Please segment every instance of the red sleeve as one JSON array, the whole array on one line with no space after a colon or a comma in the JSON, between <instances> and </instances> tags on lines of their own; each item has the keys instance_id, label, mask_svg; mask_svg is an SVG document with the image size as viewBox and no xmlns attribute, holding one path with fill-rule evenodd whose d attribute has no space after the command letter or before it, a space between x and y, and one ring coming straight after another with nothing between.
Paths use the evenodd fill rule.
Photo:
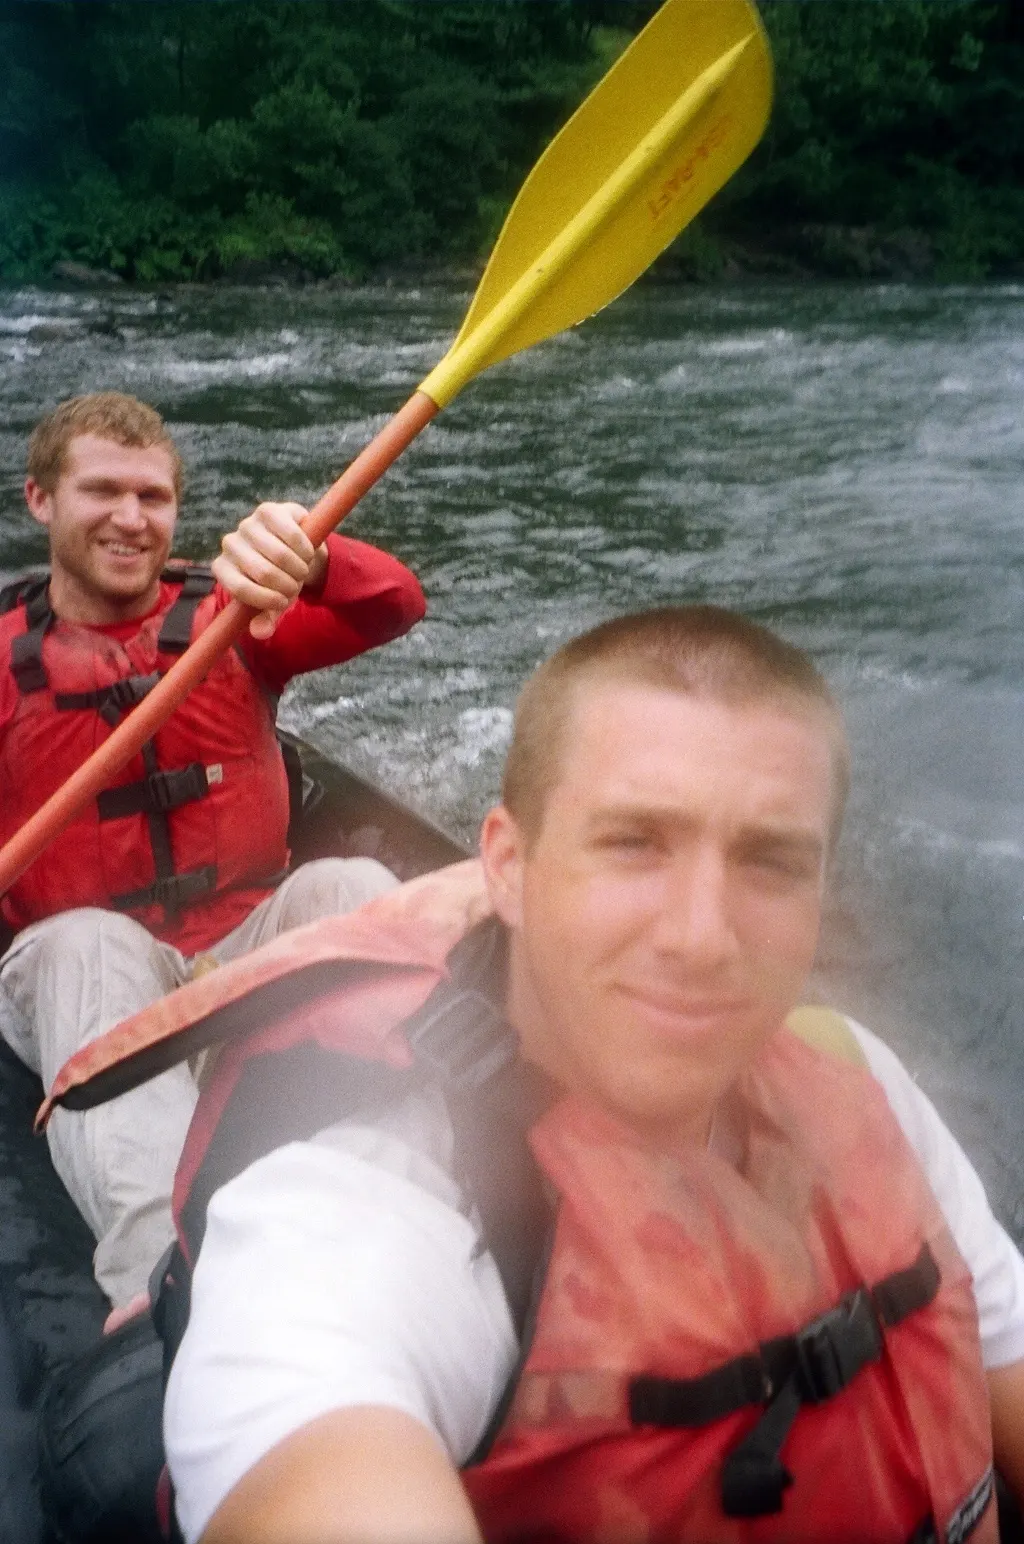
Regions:
<instances>
[{"instance_id":1,"label":"red sleeve","mask_svg":"<svg viewBox=\"0 0 1024 1544\"><path fill-rule=\"evenodd\" d=\"M303 592L288 609L270 640L255 640L247 630L238 644L258 680L276 695L294 675L342 662L404 634L425 615L426 603L418 580L400 561L383 551L354 539L333 534L328 537L328 569L320 593Z\"/></svg>"}]
</instances>

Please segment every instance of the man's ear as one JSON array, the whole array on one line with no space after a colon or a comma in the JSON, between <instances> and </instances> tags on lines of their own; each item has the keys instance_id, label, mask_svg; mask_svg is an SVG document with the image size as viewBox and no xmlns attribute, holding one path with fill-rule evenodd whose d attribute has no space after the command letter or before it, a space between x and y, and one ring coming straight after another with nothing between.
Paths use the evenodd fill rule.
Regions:
<instances>
[{"instance_id":1,"label":"man's ear","mask_svg":"<svg viewBox=\"0 0 1024 1544\"><path fill-rule=\"evenodd\" d=\"M523 866L526 848L525 836L505 805L497 805L485 816L480 835L480 850L487 887L494 910L506 927L519 928L522 922Z\"/></svg>"},{"instance_id":2,"label":"man's ear","mask_svg":"<svg viewBox=\"0 0 1024 1544\"><path fill-rule=\"evenodd\" d=\"M51 523L53 504L53 498L52 493L45 491L33 477L27 477L24 486L24 496L30 512L35 520L47 528Z\"/></svg>"}]
</instances>

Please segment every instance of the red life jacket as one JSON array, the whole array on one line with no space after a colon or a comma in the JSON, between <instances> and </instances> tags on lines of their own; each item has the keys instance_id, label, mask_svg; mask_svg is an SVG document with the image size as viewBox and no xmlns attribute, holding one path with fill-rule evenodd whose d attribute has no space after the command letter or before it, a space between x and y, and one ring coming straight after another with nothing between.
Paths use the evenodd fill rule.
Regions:
<instances>
[{"instance_id":1,"label":"red life jacket","mask_svg":"<svg viewBox=\"0 0 1024 1544\"><path fill-rule=\"evenodd\" d=\"M53 841L3 898L2 913L14 929L73 907L96 906L128 911L154 933L191 955L234 928L280 879L287 865L288 785L274 724L275 707L235 650L229 650L108 789ZM215 614L214 580L207 568L166 569L158 608L124 644L98 630L57 620L51 610L45 578L7 593L7 612L0 617L0 667L12 671L19 690L17 706L0 739L0 842L6 841L109 735L124 713L139 701Z\"/></svg>"},{"instance_id":2,"label":"red life jacket","mask_svg":"<svg viewBox=\"0 0 1024 1544\"><path fill-rule=\"evenodd\" d=\"M567 1100L546 1114L530 1136L534 1153L560 1201L554 1244L529 1352L508 1414L486 1461L463 1476L488 1544L514 1540L575 1541L819 1544L996 1538L989 1409L970 1277L881 1090L863 1073L826 1059L783 1030L775 1036L737 1090L747 1148L739 1172L713 1153L682 1147L653 1155L630 1131L593 1108Z\"/></svg>"},{"instance_id":3,"label":"red life jacket","mask_svg":"<svg viewBox=\"0 0 1024 1544\"><path fill-rule=\"evenodd\" d=\"M553 1245L513 1397L486 1458L465 1470L464 1480L487 1541L578 1541L582 1544L798 1544L996 1540L990 1417L970 1275L882 1091L866 1072L817 1051L781 1028L735 1089L735 1127L743 1142L735 1161L685 1145L652 1151L634 1132L592 1105L561 1097L530 1124L529 1141L546 1184L558 1197ZM403 887L352 913L303 928L169 996L82 1052L60 1073L50 1097L80 1106L107 1081L107 1097L204 1042L225 1041L188 1137L174 1197L181 1247L169 1273L171 1316L187 1317L187 1263L198 1251L209 1193L261 1152L330 1123L330 1103L303 1111L281 1091L254 1110L261 1072L317 1050L308 1104L326 1087L325 1064L337 1066L334 1119L366 1096L368 1072L396 1085L425 1065L447 1093L457 1143L475 1114L477 1163L504 1171L515 1158L514 1144L486 1127L515 1057L512 1034L472 980L445 981L445 962L484 909L477 865L466 864ZM500 1207L478 1197L471 1167L461 1164L493 1250ZM277 1110L287 1129L268 1131Z\"/></svg>"}]
</instances>

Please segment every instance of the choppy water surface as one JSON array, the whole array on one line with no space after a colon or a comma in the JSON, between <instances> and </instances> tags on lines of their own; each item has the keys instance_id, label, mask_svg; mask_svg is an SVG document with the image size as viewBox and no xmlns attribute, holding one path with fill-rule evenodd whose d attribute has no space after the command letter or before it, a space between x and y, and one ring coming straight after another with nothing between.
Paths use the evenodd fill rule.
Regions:
<instances>
[{"instance_id":1,"label":"choppy water surface","mask_svg":"<svg viewBox=\"0 0 1024 1544\"><path fill-rule=\"evenodd\" d=\"M396 551L422 576L431 616L412 636L364 659L301 681L285 699L283 721L468 838L495 788L517 682L543 654L573 632L620 610L700 597L740 608L813 650L847 703L855 747L856 787L820 962L825 994L889 1036L965 1141L1013 1232L1024 1240L1024 806L1020 771L1024 757L1024 416L1024 287L910 288L808 285L704 290L640 287L591 324L492 371L455 402L348 522L352 532ZM353 291L196 290L68 295L27 290L0 294L0 569L41 561L45 547L19 503L25 440L39 413L68 393L116 386L153 401L169 419L193 470L178 550L199 556L259 497L315 498L444 352L469 296L436 290L368 289Z\"/></svg>"}]
</instances>

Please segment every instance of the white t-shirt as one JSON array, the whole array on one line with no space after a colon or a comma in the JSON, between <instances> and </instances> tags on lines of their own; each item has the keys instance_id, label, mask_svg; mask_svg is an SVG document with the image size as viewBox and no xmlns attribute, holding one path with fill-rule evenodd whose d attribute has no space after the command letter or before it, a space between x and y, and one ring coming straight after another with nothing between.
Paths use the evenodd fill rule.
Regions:
<instances>
[{"instance_id":1,"label":"white t-shirt","mask_svg":"<svg viewBox=\"0 0 1024 1544\"><path fill-rule=\"evenodd\" d=\"M306 1142L289 1144L255 1163L215 1195L194 1277L190 1323L172 1371L165 1408L165 1439L183 1537L193 1544L234 1484L273 1446L314 1419L344 1406L381 1405L401 1409L434 1431L458 1466L476 1447L515 1362L517 1341L497 1270L449 1175L451 1133L441 1103L418 1093L391 1110L386 1125L345 1122ZM999 1367L1024 1358L1024 1260L993 1216L979 1178L949 1131L893 1053L861 1025L851 1026L905 1133L918 1154L959 1248L972 1270L986 1367Z\"/></svg>"}]
</instances>

